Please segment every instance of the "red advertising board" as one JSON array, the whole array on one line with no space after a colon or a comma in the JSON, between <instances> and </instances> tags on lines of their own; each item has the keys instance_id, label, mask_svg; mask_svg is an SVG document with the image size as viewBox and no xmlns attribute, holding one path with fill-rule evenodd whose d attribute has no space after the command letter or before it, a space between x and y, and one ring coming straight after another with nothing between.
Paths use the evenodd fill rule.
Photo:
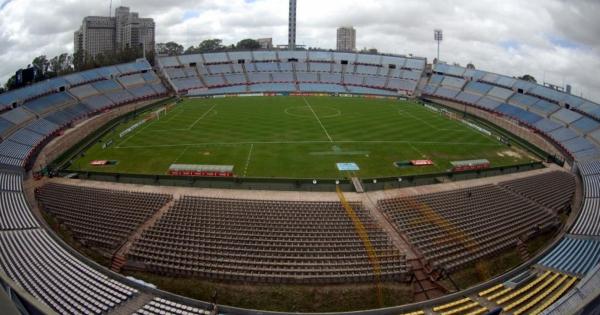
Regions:
<instances>
[{"instance_id":1,"label":"red advertising board","mask_svg":"<svg viewBox=\"0 0 600 315\"><path fill-rule=\"evenodd\" d=\"M434 165L433 161L429 160L412 160L411 163L414 166L427 166Z\"/></svg>"},{"instance_id":2,"label":"red advertising board","mask_svg":"<svg viewBox=\"0 0 600 315\"><path fill-rule=\"evenodd\" d=\"M235 175L231 172L227 172L205 171L191 171L193 170L185 171L182 170L178 171L171 170L170 172L169 170L169 175L174 176L188 176L209 177L232 177Z\"/></svg>"}]
</instances>

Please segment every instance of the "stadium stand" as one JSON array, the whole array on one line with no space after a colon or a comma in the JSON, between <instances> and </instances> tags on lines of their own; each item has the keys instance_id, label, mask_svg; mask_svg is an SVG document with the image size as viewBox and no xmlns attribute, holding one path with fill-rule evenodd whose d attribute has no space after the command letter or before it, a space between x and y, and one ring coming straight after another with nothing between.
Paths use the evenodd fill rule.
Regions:
<instances>
[{"instance_id":1,"label":"stadium stand","mask_svg":"<svg viewBox=\"0 0 600 315\"><path fill-rule=\"evenodd\" d=\"M515 315L526 314L538 314L555 301L578 281L578 278L564 274L547 271L531 277L527 272L508 281L501 286L498 286L479 294L484 297L489 301L499 305L504 312L510 312ZM522 281L518 280L525 279Z\"/></svg>"},{"instance_id":2,"label":"stadium stand","mask_svg":"<svg viewBox=\"0 0 600 315\"><path fill-rule=\"evenodd\" d=\"M411 243L416 246L434 267L440 267L446 270L454 270L470 262L516 244L517 240L548 226L556 224L556 216L531 200L494 185L487 185L480 187L394 199L380 200L377 205L384 211L399 230L407 235ZM525 189L519 192L527 196L533 196L543 204L556 204L554 196L531 194ZM521 187L536 183L540 179L534 178L533 180L527 179L514 183L509 187Z\"/></svg>"},{"instance_id":3,"label":"stadium stand","mask_svg":"<svg viewBox=\"0 0 600 315\"><path fill-rule=\"evenodd\" d=\"M44 210L55 216L59 221L64 222L73 233L75 238L79 239L89 244L111 250L117 249L134 230L168 202L172 197L168 195L150 194L88 188L56 184L49 184L36 190L36 196Z\"/></svg>"},{"instance_id":4,"label":"stadium stand","mask_svg":"<svg viewBox=\"0 0 600 315\"><path fill-rule=\"evenodd\" d=\"M570 274L578 276L583 276L600 263L600 240L596 239L590 239L580 238L573 236L567 236L547 255L539 262L539 265Z\"/></svg>"},{"instance_id":5,"label":"stadium stand","mask_svg":"<svg viewBox=\"0 0 600 315\"><path fill-rule=\"evenodd\" d=\"M309 88L304 92L349 93L396 96L398 91L411 94L415 93L419 81L423 73L425 61L423 59L388 56L322 52L312 51L308 53L289 52L262 51L264 52L231 52L227 54L210 54L185 56L190 59L202 57L209 72L189 74L184 72L172 57L165 57L164 61L159 62L165 75L178 93L186 93L190 95L211 95L233 93L254 93L262 91L274 91L271 89L263 90L264 84L294 82L305 83L298 86L301 93L304 87ZM275 89L274 92L290 92L298 89ZM391 69L398 80L389 81ZM233 88L237 85L248 85L249 89ZM337 84L342 86L332 88L331 84ZM251 87L255 84L262 84L257 87ZM388 69L393 64L396 68ZM243 60L243 64L235 63ZM341 64L348 61L349 65ZM341 72L345 73L342 79ZM355 86L350 88L345 85Z\"/></svg>"},{"instance_id":6,"label":"stadium stand","mask_svg":"<svg viewBox=\"0 0 600 315\"><path fill-rule=\"evenodd\" d=\"M531 125L570 151L576 161L584 192L583 208L571 232L538 264L538 268L550 270L515 288L499 285L490 295L508 290L492 299L516 312L538 313L549 306L551 310L561 310L570 299L581 299L598 287L599 260L597 200L600 196L600 173L597 161L582 162L599 158L600 134L598 128L600 105L531 83L481 71L452 66L440 71L434 66L434 75L423 92L427 97L442 89L438 94L453 95L446 90L458 91L453 100L494 111ZM1 169L0 174L0 244L0 266L7 275L35 297L60 313L106 313L137 294L136 290L109 278L89 267L66 251L38 226L21 192L22 173ZM95 110L112 106L111 102L101 104L95 97L126 90L118 82L121 76L151 70L149 65L126 65L99 69L52 80L0 95L0 110L5 110L0 119L0 163L23 167L42 136L47 137L76 119L83 117ZM397 68L384 73L380 67L379 74L406 78L405 73L423 73L424 60L397 57L377 56L373 59L353 54L305 52L276 52L279 71L298 71L284 56L308 64L306 72L318 72L319 86L301 86L307 89L350 88L335 82L324 84L323 76L330 73L312 70L311 62L327 62L332 73L354 73L362 64L377 65L397 64ZM162 69L198 62L198 67L184 69L185 78L193 78L192 91L200 93L243 93L251 91L245 84L257 83L241 80L237 85L204 90L203 77L209 74L203 64L226 63L245 79L247 72L243 66L234 63L241 58L250 62L267 58L244 52L236 54L226 53L159 58ZM540 206L561 207L567 194L553 190L555 185L544 185L551 193L531 190L546 182L541 178L533 178L530 185L519 182L502 183L490 188L490 204L495 204L494 194L509 194L517 203L509 206L520 211L515 217L531 211L538 220L547 216L549 222L554 218ZM517 229L506 221L490 221L482 228L483 218L498 220L497 214L472 216L473 220L467 221L468 210L459 210L455 213L439 211L436 203L434 212L425 211L425 218L433 222L450 222L460 227L480 226L474 229L482 233L472 237L479 242L485 239L486 228L504 233ZM201 314L203 310L156 298L137 312L144 314L189 312ZM182 275L181 269L172 267L187 263L188 256L151 257L147 260L163 269ZM457 80L445 80L447 76L474 79L460 89L447 83ZM401 274L407 273L403 260L394 258L391 269ZM145 83L155 82L151 90L166 92L165 86L142 73ZM464 299L441 311L449 313L472 303ZM392 93L385 90L357 86L354 92ZM130 92L132 99L150 91L145 87ZM175 248L153 243L154 249L177 252ZM566 292L577 280L574 276L585 277L574 291ZM180 235L168 230L172 246ZM528 112L543 118L533 124ZM458 204L449 197L439 199L452 205ZM210 216L211 222L222 220L224 216ZM221 278L233 277L218 270ZM548 181L559 183L560 179L547 177ZM339 64L340 60L350 61L349 66ZM397 70L410 67L418 71ZM467 311L477 312L478 308L474 306ZM215 238L200 242L218 242ZM450 242L457 243L456 238L449 238ZM499 92L501 86L509 92ZM65 86L67 92L57 92ZM513 212L498 212L507 216ZM463 249L464 245L450 245ZM372 71L361 67L361 72ZM275 71L268 75L273 80ZM256 273L244 277L257 277ZM403 257L398 252L393 257ZM169 260L166 264L158 259ZM534 104L532 97L539 99ZM327 67L314 66L322 70ZM430 240L436 246L442 245Z\"/></svg>"},{"instance_id":7,"label":"stadium stand","mask_svg":"<svg viewBox=\"0 0 600 315\"><path fill-rule=\"evenodd\" d=\"M583 208L581 209L581 213L578 219L571 232L573 234L577 235L600 236L600 198L586 198L583 203Z\"/></svg>"},{"instance_id":8,"label":"stadium stand","mask_svg":"<svg viewBox=\"0 0 600 315\"><path fill-rule=\"evenodd\" d=\"M560 211L564 210L569 206L574 195L576 186L575 177L568 172L555 171L544 174L500 183L499 185L508 189L524 197L532 200L548 208ZM539 189L539 187L545 187L545 189Z\"/></svg>"},{"instance_id":9,"label":"stadium stand","mask_svg":"<svg viewBox=\"0 0 600 315\"><path fill-rule=\"evenodd\" d=\"M3 269L10 277L35 297L49 306L59 313L64 314L89 313L100 314L109 311L133 296L138 291L112 280L78 261L53 241L44 230L37 229L30 230L0 231L0 262Z\"/></svg>"},{"instance_id":10,"label":"stadium stand","mask_svg":"<svg viewBox=\"0 0 600 315\"><path fill-rule=\"evenodd\" d=\"M22 192L22 185L21 183L23 179L21 172L7 169L0 169L0 231L26 229L39 227L31 212Z\"/></svg>"},{"instance_id":11,"label":"stadium stand","mask_svg":"<svg viewBox=\"0 0 600 315\"><path fill-rule=\"evenodd\" d=\"M141 80L134 91L145 91L139 97L149 97L151 88L153 96L164 95L166 89L152 72L148 62L137 62L128 64L96 69L46 81L0 95L0 106L8 105L0 120L0 134L3 140L0 144L0 263L2 272L37 299L61 314L90 313L100 314L108 312L135 295L137 290L111 279L86 265L63 249L41 228L32 214L22 191L23 169L37 148L57 132L76 120L87 117L97 111L113 106L104 94L125 92L124 88L113 80L122 74L138 76L142 71ZM81 213L94 208L90 206L75 215L81 217ZM97 209L105 204L97 201ZM96 221L99 210L93 214ZM83 105L79 100L91 105ZM57 92L62 89L70 92Z\"/></svg>"},{"instance_id":12,"label":"stadium stand","mask_svg":"<svg viewBox=\"0 0 600 315\"><path fill-rule=\"evenodd\" d=\"M539 307L540 310L546 308L540 313L546 315L552 314L555 315L560 315L572 313L580 309L583 309L588 299L595 297L598 293L598 288L600 288L600 264L599 264L582 279L573 290L569 291L562 297L560 293L565 293L567 290L563 290L554 294L550 300L543 305L545 307Z\"/></svg>"},{"instance_id":13,"label":"stadium stand","mask_svg":"<svg viewBox=\"0 0 600 315\"><path fill-rule=\"evenodd\" d=\"M176 314L195 315L193 314L202 315L207 315L211 314L210 307L205 308L201 308L189 306L174 302L165 299L159 298L155 298L136 312L135 315L155 315Z\"/></svg>"},{"instance_id":14,"label":"stadium stand","mask_svg":"<svg viewBox=\"0 0 600 315\"><path fill-rule=\"evenodd\" d=\"M600 144L594 136L600 126L600 121L597 116L591 115L589 110L594 112L596 104L585 105L585 101L577 97L528 82L487 72L469 73L466 68L463 74L456 67L443 64L436 64L428 85L422 91L423 95L457 102L470 105L509 117L529 127L541 132L556 143L563 150L567 152L570 158L579 160L600 158L600 151L595 147ZM457 91L458 81L466 78L473 80ZM442 86L442 82L457 82L452 88ZM485 95L478 101L476 95ZM583 110L582 106L587 106L587 110Z\"/></svg>"},{"instance_id":15,"label":"stadium stand","mask_svg":"<svg viewBox=\"0 0 600 315\"><path fill-rule=\"evenodd\" d=\"M197 276L236 281L286 283L331 283L372 281L375 276L362 242L354 230L353 222L347 215L339 202L299 202L216 199L185 196L181 199L150 229L145 231L141 239L134 244L128 260L145 264L147 269L160 274ZM382 279L391 280L405 279L408 271L404 256L394 248L386 234L376 226L360 204L352 204L367 230L370 240L378 254Z\"/></svg>"}]
</instances>

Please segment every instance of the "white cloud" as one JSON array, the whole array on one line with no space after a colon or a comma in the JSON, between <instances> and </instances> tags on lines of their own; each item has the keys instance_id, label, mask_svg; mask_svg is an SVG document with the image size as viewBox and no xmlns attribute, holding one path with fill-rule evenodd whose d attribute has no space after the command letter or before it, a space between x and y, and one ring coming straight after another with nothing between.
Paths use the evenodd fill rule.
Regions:
<instances>
[{"instance_id":1,"label":"white cloud","mask_svg":"<svg viewBox=\"0 0 600 315\"><path fill-rule=\"evenodd\" d=\"M600 101L600 91L595 90L600 84L600 77L595 76L595 70L600 68L600 23L595 15L600 9L599 1L592 0L538 0L526 1L411 0L340 0L334 1L312 0L298 0L298 43L314 47L335 48L335 27L343 25L354 25L358 31L358 47L374 47L383 52L412 54L433 59L437 51L432 32L434 28L444 28L445 40L442 45L442 60L464 64L471 62L482 69L510 75L520 75L528 73L556 84L571 83L578 94L582 92L589 97ZM185 46L194 45L207 38L221 38L227 43L234 43L243 38L273 37L276 43L284 44L287 40L287 0L228 1L184 0L174 2L159 0L114 0L114 5L127 5L144 16L153 17L157 23L157 42L175 40ZM72 35L86 15L106 15L110 1L56 0L51 2L43 0L19 0L9 2L0 12L0 80L5 81L9 75L41 54L52 56L72 49Z\"/></svg>"}]
</instances>

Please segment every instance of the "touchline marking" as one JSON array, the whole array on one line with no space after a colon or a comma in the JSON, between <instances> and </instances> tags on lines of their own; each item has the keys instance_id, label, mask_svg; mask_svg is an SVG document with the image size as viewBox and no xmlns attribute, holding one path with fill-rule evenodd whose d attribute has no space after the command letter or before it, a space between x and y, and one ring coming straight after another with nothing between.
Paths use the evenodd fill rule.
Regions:
<instances>
[{"instance_id":1,"label":"touchline marking","mask_svg":"<svg viewBox=\"0 0 600 315\"><path fill-rule=\"evenodd\" d=\"M240 145L263 144L269 145L294 144L328 144L332 142L328 141L284 141L286 142L278 141L249 141L245 142L233 142L211 143L199 143L177 144L156 145L138 146L127 146L125 147L115 146L116 149L139 149L152 148L171 147L194 146L224 145ZM404 141L384 140L362 141L343 141L335 141L335 143L379 143L386 144L384 143L413 144L423 144L446 145L467 145L474 146L497 147L503 147L503 145L497 144L474 143L464 142L447 142L425 141Z\"/></svg>"},{"instance_id":2,"label":"touchline marking","mask_svg":"<svg viewBox=\"0 0 600 315\"><path fill-rule=\"evenodd\" d=\"M324 126L316 113L313 109L309 102L307 101L305 97L303 97L303 99L305 103L309 108L312 112L318 122L322 128L328 138L330 142L334 142L332 138L325 127Z\"/></svg>"},{"instance_id":3,"label":"touchline marking","mask_svg":"<svg viewBox=\"0 0 600 315\"><path fill-rule=\"evenodd\" d=\"M246 177L248 169L251 159L253 151L254 145L255 144L251 144L249 152L245 166L244 170L243 177Z\"/></svg>"},{"instance_id":4,"label":"touchline marking","mask_svg":"<svg viewBox=\"0 0 600 315\"><path fill-rule=\"evenodd\" d=\"M192 124L188 129L189 130L193 129L194 126L207 115L217 106L215 105L214 105L206 112Z\"/></svg>"},{"instance_id":5,"label":"touchline marking","mask_svg":"<svg viewBox=\"0 0 600 315\"><path fill-rule=\"evenodd\" d=\"M410 113L403 111L405 110L399 109L398 112L401 116L404 115L409 116L414 119L418 120L425 124L431 128L437 130L439 130L439 128L431 124L427 121Z\"/></svg>"}]
</instances>

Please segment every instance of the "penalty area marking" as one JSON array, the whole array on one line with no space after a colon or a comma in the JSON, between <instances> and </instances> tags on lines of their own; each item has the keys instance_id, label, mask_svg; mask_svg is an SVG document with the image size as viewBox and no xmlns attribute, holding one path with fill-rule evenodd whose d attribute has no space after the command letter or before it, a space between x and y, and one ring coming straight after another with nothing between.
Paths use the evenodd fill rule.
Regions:
<instances>
[{"instance_id":1,"label":"penalty area marking","mask_svg":"<svg viewBox=\"0 0 600 315\"><path fill-rule=\"evenodd\" d=\"M199 118L188 128L188 130L192 130L194 126L208 115L216 106L217 105L213 105L212 107Z\"/></svg>"}]
</instances>

